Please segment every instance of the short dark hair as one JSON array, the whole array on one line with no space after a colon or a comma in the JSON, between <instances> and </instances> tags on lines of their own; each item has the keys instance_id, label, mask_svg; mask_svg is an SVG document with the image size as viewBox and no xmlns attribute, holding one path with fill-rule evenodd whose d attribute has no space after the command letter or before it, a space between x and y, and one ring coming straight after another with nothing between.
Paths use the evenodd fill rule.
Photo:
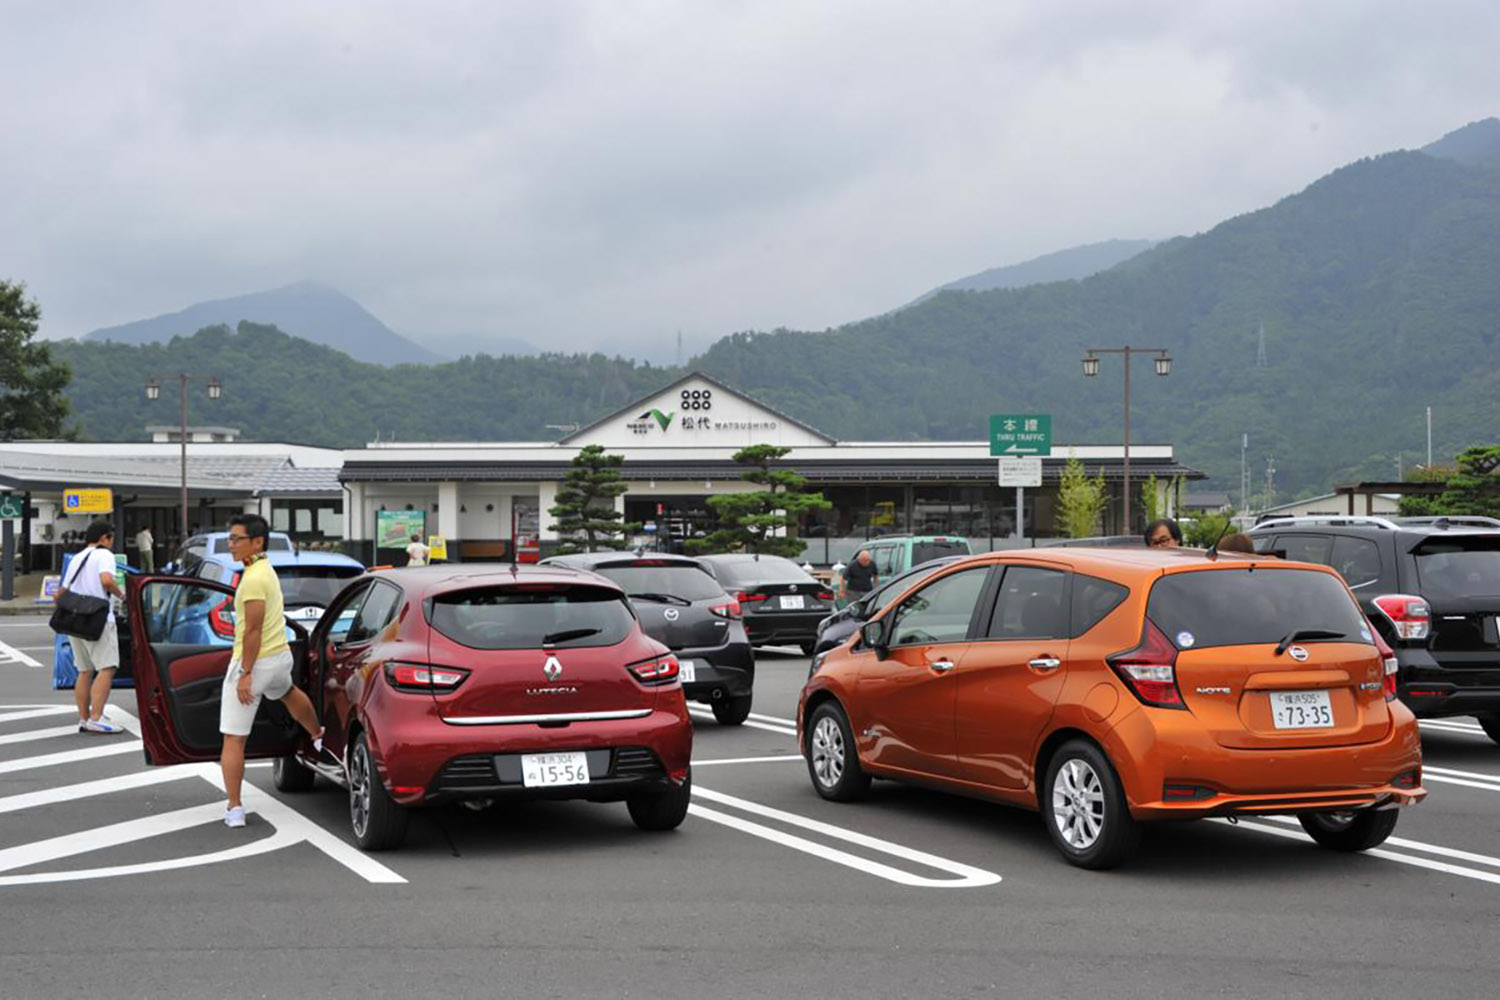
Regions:
<instances>
[{"instance_id":1,"label":"short dark hair","mask_svg":"<svg viewBox=\"0 0 1500 1000\"><path fill-rule=\"evenodd\" d=\"M260 538L262 542L261 552L268 549L270 529L269 524L265 518L259 514L254 513L238 514L231 518L229 522L230 527L239 526L244 527L247 535L250 539Z\"/></svg>"},{"instance_id":2,"label":"short dark hair","mask_svg":"<svg viewBox=\"0 0 1500 1000\"><path fill-rule=\"evenodd\" d=\"M106 536L111 536L115 534L115 527L113 523L104 519L99 519L91 522L85 532L85 543L91 545L96 543Z\"/></svg>"},{"instance_id":3,"label":"short dark hair","mask_svg":"<svg viewBox=\"0 0 1500 1000\"><path fill-rule=\"evenodd\" d=\"M1224 536L1217 545L1217 551L1227 551L1247 553L1252 553L1256 552L1253 540L1247 535L1243 533L1232 533Z\"/></svg>"},{"instance_id":4,"label":"short dark hair","mask_svg":"<svg viewBox=\"0 0 1500 1000\"><path fill-rule=\"evenodd\" d=\"M1144 542L1149 546L1152 536L1159 527L1165 526L1174 540L1181 546L1183 539L1183 535L1180 527L1176 521L1170 518L1161 518L1150 523L1146 528L1143 535Z\"/></svg>"}]
</instances>

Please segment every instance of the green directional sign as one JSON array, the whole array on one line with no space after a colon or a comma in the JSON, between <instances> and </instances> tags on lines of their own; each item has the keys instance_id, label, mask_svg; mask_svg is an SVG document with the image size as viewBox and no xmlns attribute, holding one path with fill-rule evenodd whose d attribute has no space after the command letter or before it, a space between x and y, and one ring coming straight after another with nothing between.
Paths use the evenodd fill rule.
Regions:
<instances>
[{"instance_id":1,"label":"green directional sign","mask_svg":"<svg viewBox=\"0 0 1500 1000\"><path fill-rule=\"evenodd\" d=\"M24 506L23 497L8 493L2 493L0 497L0 519L21 518L24 512Z\"/></svg>"},{"instance_id":2,"label":"green directional sign","mask_svg":"<svg viewBox=\"0 0 1500 1000\"><path fill-rule=\"evenodd\" d=\"M1051 414L991 414L989 429L990 455L999 457L1040 456L1049 455L1051 448Z\"/></svg>"}]
</instances>

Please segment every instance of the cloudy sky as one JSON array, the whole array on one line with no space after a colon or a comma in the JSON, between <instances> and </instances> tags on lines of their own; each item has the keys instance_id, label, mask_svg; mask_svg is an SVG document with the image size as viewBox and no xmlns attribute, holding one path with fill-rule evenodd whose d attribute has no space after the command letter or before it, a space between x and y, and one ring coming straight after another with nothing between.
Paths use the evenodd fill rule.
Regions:
<instances>
[{"instance_id":1,"label":"cloudy sky","mask_svg":"<svg viewBox=\"0 0 1500 1000\"><path fill-rule=\"evenodd\" d=\"M1422 145L1467 122L1500 113L1500 3L1475 2L1271 2L866 0L510 2L53 3L0 0L0 277L25 281L44 309L44 336L60 337L313 277L347 292L401 333L443 349L456 337L515 337L548 347L640 352L682 333L691 345L743 329L824 328L883 311L951 279L1085 242L1193 233L1272 202L1359 156Z\"/></svg>"}]
</instances>

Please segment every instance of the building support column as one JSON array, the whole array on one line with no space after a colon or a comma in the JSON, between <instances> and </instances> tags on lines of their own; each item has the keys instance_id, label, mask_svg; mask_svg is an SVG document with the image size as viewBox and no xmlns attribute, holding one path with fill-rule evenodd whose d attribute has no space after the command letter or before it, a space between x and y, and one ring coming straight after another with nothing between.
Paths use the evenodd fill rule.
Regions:
<instances>
[{"instance_id":1,"label":"building support column","mask_svg":"<svg viewBox=\"0 0 1500 1000\"><path fill-rule=\"evenodd\" d=\"M438 534L451 543L459 538L459 521L460 491L458 482L439 482L438 487L438 506L437 531L429 534Z\"/></svg>"}]
</instances>

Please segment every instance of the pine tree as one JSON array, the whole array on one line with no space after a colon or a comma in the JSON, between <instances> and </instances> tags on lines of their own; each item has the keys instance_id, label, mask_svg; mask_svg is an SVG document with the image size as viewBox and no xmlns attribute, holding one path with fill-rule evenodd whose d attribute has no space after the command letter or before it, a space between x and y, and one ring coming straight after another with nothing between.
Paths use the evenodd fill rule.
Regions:
<instances>
[{"instance_id":1,"label":"pine tree","mask_svg":"<svg viewBox=\"0 0 1500 1000\"><path fill-rule=\"evenodd\" d=\"M34 341L41 312L36 300L26 300L24 284L0 280L0 440L27 438L58 438L66 435L63 422L71 409L63 391L71 379L70 369L65 363L54 360L50 345Z\"/></svg>"},{"instance_id":2,"label":"pine tree","mask_svg":"<svg viewBox=\"0 0 1500 1000\"><path fill-rule=\"evenodd\" d=\"M550 527L564 537L560 551L567 552L625 548L622 534L640 530L640 524L623 523L623 513L615 509L614 499L628 491L618 469L624 460L622 455L606 453L602 446L590 445L582 448L572 461L573 466L557 491L555 504L547 511L558 521Z\"/></svg>"},{"instance_id":3,"label":"pine tree","mask_svg":"<svg viewBox=\"0 0 1500 1000\"><path fill-rule=\"evenodd\" d=\"M739 550L757 554L797 556L805 545L800 539L790 536L789 531L797 526L801 513L833 506L819 493L802 491L807 479L788 469L772 468L772 463L784 457L791 449L769 445L753 445L736 452L733 460L749 467L740 475L742 480L764 486L763 490L710 497L708 503L718 515L720 527L705 538L691 541L688 546L694 552L719 552Z\"/></svg>"}]
</instances>

